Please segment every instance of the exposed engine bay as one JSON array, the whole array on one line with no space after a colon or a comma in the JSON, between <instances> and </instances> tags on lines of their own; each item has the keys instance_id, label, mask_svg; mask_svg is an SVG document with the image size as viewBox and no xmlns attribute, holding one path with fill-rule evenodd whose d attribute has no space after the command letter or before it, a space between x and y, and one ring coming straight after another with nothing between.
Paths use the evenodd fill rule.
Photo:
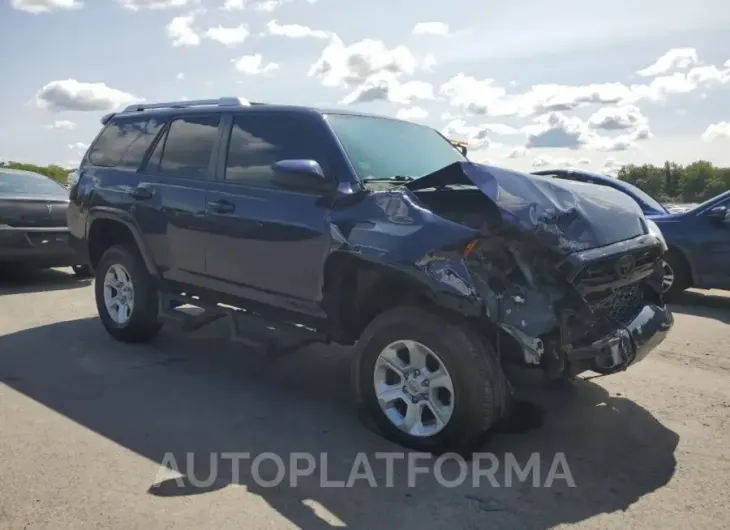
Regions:
<instances>
[{"instance_id":1,"label":"exposed engine bay","mask_svg":"<svg viewBox=\"0 0 730 530\"><path fill-rule=\"evenodd\" d=\"M439 216L477 231L480 235L466 245L461 257L469 278L461 278L453 268L441 276L467 294L482 298L485 316L518 343L523 362L543 366L550 375L571 376L589 369L608 374L624 369L638 359L642 345L659 331L667 331L673 322L661 299L661 258L664 248L643 223L643 216L621 202L624 197L611 197L580 204L586 195L570 195L561 184L558 199L550 196L551 204L531 204L523 199L530 193L506 194L501 182L485 193L484 186L470 185L462 179L453 184L437 172L432 188L425 181L413 193L424 206ZM614 216L612 225L605 226L610 216ZM432 178L427 176L415 182Z\"/></svg>"}]
</instances>

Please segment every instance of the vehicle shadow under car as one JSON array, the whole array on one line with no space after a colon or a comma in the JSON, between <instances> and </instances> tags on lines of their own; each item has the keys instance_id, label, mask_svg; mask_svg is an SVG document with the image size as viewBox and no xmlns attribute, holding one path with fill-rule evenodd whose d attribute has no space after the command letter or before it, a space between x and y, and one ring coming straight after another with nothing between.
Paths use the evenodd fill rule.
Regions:
<instances>
[{"instance_id":1,"label":"vehicle shadow under car","mask_svg":"<svg viewBox=\"0 0 730 530\"><path fill-rule=\"evenodd\" d=\"M0 295L21 294L37 292L44 292L72 289L89 286L93 280L86 278L81 278L75 275L71 267L42 269L22 266L0 264Z\"/></svg>"},{"instance_id":2,"label":"vehicle shadow under car","mask_svg":"<svg viewBox=\"0 0 730 530\"><path fill-rule=\"evenodd\" d=\"M373 457L377 453L404 451L361 426L350 401L349 360L347 348L316 345L275 360L248 354L227 340L224 329L217 324L188 336L168 329L149 345L123 345L110 340L96 317L53 324L0 337L0 381L79 424L158 464L174 456L175 467L166 478L149 477L149 489L138 494L161 497L198 495L238 485L259 496L294 525L306 529L331 528L335 523L313 509L312 501L349 528L399 528L420 525L424 528L551 528L560 524L581 522L596 515L620 511L667 484L675 472L678 435L660 423L650 412L628 398L610 395L600 385L584 380L571 387L554 387L545 383L538 371L518 371L513 381L518 394L545 412L523 432L502 432L488 438L482 450L496 456L503 467L508 453L523 467L535 453L539 461L539 480L518 481L502 467L495 474L497 485L484 478L476 488L472 477L453 488L443 487L432 474L421 474L409 485L405 460L395 460L393 484L386 484L386 467ZM235 471L230 461L220 460L223 453L278 454L287 465L287 477L277 487L266 487L254 479L250 459ZM361 478L348 488L322 487L321 454L327 455L326 480L347 482L359 453L366 454L377 481L376 488ZM298 480L298 488L290 487L290 454L309 453L317 459L317 471ZM557 453L564 454L574 487L560 477L544 487ZM460 471L456 460L448 460L442 470L443 478L456 481ZM259 474L268 481L276 474L276 467L263 464Z\"/></svg>"}]
</instances>

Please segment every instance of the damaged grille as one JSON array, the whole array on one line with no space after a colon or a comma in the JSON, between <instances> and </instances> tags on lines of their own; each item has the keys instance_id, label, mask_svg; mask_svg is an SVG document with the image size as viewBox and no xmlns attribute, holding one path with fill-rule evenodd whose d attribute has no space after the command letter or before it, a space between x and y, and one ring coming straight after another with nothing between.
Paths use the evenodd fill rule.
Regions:
<instances>
[{"instance_id":1,"label":"damaged grille","mask_svg":"<svg viewBox=\"0 0 730 530\"><path fill-rule=\"evenodd\" d=\"M596 340L612 332L618 327L628 324L639 314L643 304L643 282L639 282L605 291L594 293L586 300L593 314L594 323L587 331L586 336L587 340Z\"/></svg>"},{"instance_id":2,"label":"damaged grille","mask_svg":"<svg viewBox=\"0 0 730 530\"><path fill-rule=\"evenodd\" d=\"M622 279L621 272L622 259L631 264L632 273L634 271L652 268L658 256L653 251L643 251L639 252L628 253L602 260L594 263L584 268L576 278L576 282L579 282L591 285L605 283Z\"/></svg>"}]
</instances>

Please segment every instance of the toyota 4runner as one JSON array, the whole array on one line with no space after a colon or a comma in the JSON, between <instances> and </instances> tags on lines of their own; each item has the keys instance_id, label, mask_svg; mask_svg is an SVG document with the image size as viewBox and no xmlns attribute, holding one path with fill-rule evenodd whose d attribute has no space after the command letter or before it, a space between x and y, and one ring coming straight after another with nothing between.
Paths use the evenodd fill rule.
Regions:
<instances>
[{"instance_id":1,"label":"toyota 4runner","mask_svg":"<svg viewBox=\"0 0 730 530\"><path fill-rule=\"evenodd\" d=\"M68 221L72 242L94 267L96 304L102 324L115 339L126 342L151 341L164 322L176 322L189 331L224 317L230 321L233 340L275 351L319 341L354 345L352 384L357 401L370 424L394 442L426 452L469 451L509 409L511 389L501 364L512 359L542 368L550 378L572 378L588 369L605 375L621 371L641 360L662 341L674 322L661 297L663 237L628 195L604 187L552 179L469 162L452 143L432 128L403 121L342 111L252 103L233 98L210 100L134 105L103 118L103 128L85 155L72 182ZM197 313L181 307L192 304Z\"/></svg>"}]
</instances>

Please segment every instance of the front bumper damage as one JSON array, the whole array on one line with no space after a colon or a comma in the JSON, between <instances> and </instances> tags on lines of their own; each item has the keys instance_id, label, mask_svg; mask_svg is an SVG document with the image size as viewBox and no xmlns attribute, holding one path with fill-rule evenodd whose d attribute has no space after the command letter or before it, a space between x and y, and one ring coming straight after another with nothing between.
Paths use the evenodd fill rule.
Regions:
<instances>
[{"instance_id":1,"label":"front bumper damage","mask_svg":"<svg viewBox=\"0 0 730 530\"><path fill-rule=\"evenodd\" d=\"M644 306L636 317L628 324L601 338L588 345L572 348L567 356L567 360L573 364L584 365L589 368L604 373L612 373L626 368L641 361L664 340L673 325L673 316L666 306L650 304Z\"/></svg>"},{"instance_id":2,"label":"front bumper damage","mask_svg":"<svg viewBox=\"0 0 730 530\"><path fill-rule=\"evenodd\" d=\"M642 360L662 342L673 325L673 316L663 302L660 292L661 270L658 262L662 252L661 244L652 236L646 235L597 249L575 253L561 260L526 245L521 248L496 240L481 244L469 259L467 266L485 307L485 314L489 321L512 338L522 362L542 366L550 377L573 377L587 370L608 374L624 370ZM505 257L499 257L499 246L513 256L511 267Z\"/></svg>"}]
</instances>

